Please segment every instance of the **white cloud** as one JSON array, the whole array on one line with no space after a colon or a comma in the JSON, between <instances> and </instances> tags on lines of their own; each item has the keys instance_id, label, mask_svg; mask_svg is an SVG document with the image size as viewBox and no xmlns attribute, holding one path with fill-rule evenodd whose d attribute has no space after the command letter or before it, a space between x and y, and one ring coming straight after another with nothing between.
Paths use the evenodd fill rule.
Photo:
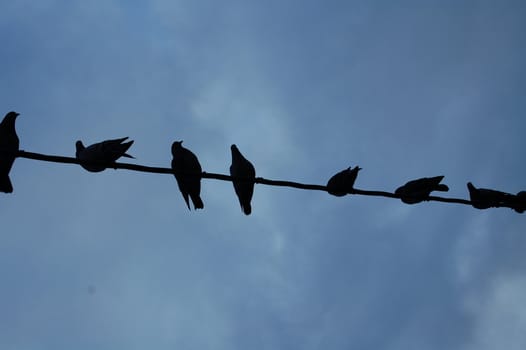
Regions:
<instances>
[{"instance_id":1,"label":"white cloud","mask_svg":"<svg viewBox=\"0 0 526 350\"><path fill-rule=\"evenodd\" d=\"M491 218L487 215L481 215L469 221L465 224L465 228L459 230L461 233L455 248L455 254L456 260L454 264L457 281L461 284L465 285L470 284L479 279L484 263L488 257L488 248L491 231L488 221Z\"/></svg>"},{"instance_id":2,"label":"white cloud","mask_svg":"<svg viewBox=\"0 0 526 350\"><path fill-rule=\"evenodd\" d=\"M190 104L193 117L200 129L209 130L219 137L217 147L209 147L200 153L200 157L209 169L227 169L230 163L229 145L235 143L246 157L251 160L256 168L256 175L274 179L292 179L298 176L298 172L294 170L300 164L306 165L306 153L296 142L292 132L293 128L298 127L291 124L291 118L278 103L273 95L270 87L253 77L256 81L249 84L247 80L239 81L233 78L224 77L215 79L210 79L198 95L193 98ZM218 158L218 147L223 147L222 155Z\"/></svg>"},{"instance_id":3,"label":"white cloud","mask_svg":"<svg viewBox=\"0 0 526 350\"><path fill-rule=\"evenodd\" d=\"M466 301L466 307L473 315L475 323L471 341L467 344L466 349L488 350L500 348L514 350L520 350L526 348L526 334L524 331L526 328L526 279L524 276L510 275L498 276L492 281L490 289L486 293L470 295Z\"/></svg>"}]
</instances>

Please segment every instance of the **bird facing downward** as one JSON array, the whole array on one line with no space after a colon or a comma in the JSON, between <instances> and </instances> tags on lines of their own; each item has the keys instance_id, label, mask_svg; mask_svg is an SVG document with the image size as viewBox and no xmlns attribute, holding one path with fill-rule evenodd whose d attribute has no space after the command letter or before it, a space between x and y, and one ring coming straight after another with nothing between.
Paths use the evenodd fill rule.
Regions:
<instances>
[{"instance_id":1,"label":"bird facing downward","mask_svg":"<svg viewBox=\"0 0 526 350\"><path fill-rule=\"evenodd\" d=\"M246 215L251 215L251 201L254 190L255 169L251 162L246 159L241 153L234 143L231 147L232 163L230 167L230 175L237 179L232 179L234 189L240 203L241 209Z\"/></svg>"},{"instance_id":2,"label":"bird facing downward","mask_svg":"<svg viewBox=\"0 0 526 350\"><path fill-rule=\"evenodd\" d=\"M16 133L15 124L16 119L19 113L12 111L6 114L0 125L0 192L9 193L13 193L13 187L9 177L9 173L16 158L19 147L19 139Z\"/></svg>"},{"instance_id":3,"label":"bird facing downward","mask_svg":"<svg viewBox=\"0 0 526 350\"><path fill-rule=\"evenodd\" d=\"M409 204L415 204L429 199L431 192L436 191L442 191L446 192L450 190L447 185L440 183L445 176L436 176L434 177L425 177L410 181L395 190L395 194L400 195L402 202Z\"/></svg>"},{"instance_id":4,"label":"bird facing downward","mask_svg":"<svg viewBox=\"0 0 526 350\"><path fill-rule=\"evenodd\" d=\"M171 166L181 192L189 210L190 210L189 197L191 199L195 209L204 209L204 204L200 196L202 169L198 160L198 159L194 153L182 146L182 141L175 141L172 145L171 150L173 158L171 164Z\"/></svg>"},{"instance_id":5,"label":"bird facing downward","mask_svg":"<svg viewBox=\"0 0 526 350\"><path fill-rule=\"evenodd\" d=\"M122 138L107 140L85 147L80 140L76 141L76 158L81 162L81 166L88 171L93 172L100 172L111 166L117 160L121 157L135 158L134 157L126 153L133 143L134 141L123 142L129 138L127 137Z\"/></svg>"},{"instance_id":6,"label":"bird facing downward","mask_svg":"<svg viewBox=\"0 0 526 350\"><path fill-rule=\"evenodd\" d=\"M335 196L342 197L353 192L355 180L357 180L358 172L363 169L358 166L352 168L350 167L344 170L339 172L330 178L326 186L328 193Z\"/></svg>"},{"instance_id":7,"label":"bird facing downward","mask_svg":"<svg viewBox=\"0 0 526 350\"><path fill-rule=\"evenodd\" d=\"M479 209L487 209L493 207L498 207L505 206L514 200L514 195L504 192L491 189L481 188L476 188L470 181L467 184L471 202L473 207Z\"/></svg>"}]
</instances>

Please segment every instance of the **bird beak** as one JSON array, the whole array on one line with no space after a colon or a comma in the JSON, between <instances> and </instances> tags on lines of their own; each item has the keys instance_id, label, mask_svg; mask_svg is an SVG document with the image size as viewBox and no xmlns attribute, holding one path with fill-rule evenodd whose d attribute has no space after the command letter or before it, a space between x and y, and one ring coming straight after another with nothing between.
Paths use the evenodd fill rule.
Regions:
<instances>
[{"instance_id":1,"label":"bird beak","mask_svg":"<svg viewBox=\"0 0 526 350\"><path fill-rule=\"evenodd\" d=\"M15 117L19 116L20 114L16 112L15 113Z\"/></svg>"}]
</instances>

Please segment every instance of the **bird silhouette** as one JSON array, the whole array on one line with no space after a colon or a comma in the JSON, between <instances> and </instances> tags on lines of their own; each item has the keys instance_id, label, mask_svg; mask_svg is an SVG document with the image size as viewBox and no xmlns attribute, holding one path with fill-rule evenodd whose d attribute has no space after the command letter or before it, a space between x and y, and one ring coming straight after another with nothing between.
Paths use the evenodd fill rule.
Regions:
<instances>
[{"instance_id":1,"label":"bird silhouette","mask_svg":"<svg viewBox=\"0 0 526 350\"><path fill-rule=\"evenodd\" d=\"M85 147L80 140L76 141L76 158L81 162L81 166L88 171L93 172L100 172L113 165L118 158L123 157L134 158L134 157L126 153L133 143L134 141L123 142L129 138L127 137L122 138L107 140Z\"/></svg>"},{"instance_id":2,"label":"bird silhouette","mask_svg":"<svg viewBox=\"0 0 526 350\"><path fill-rule=\"evenodd\" d=\"M230 167L230 174L232 177L238 179L232 179L234 189L239 201L242 211L247 215L251 215L251 201L254 191L255 169L251 162L246 159L241 153L234 143L231 147L232 163Z\"/></svg>"},{"instance_id":3,"label":"bird silhouette","mask_svg":"<svg viewBox=\"0 0 526 350\"><path fill-rule=\"evenodd\" d=\"M19 147L19 139L16 133L15 125L16 119L19 113L12 111L6 114L0 125L0 192L9 193L13 193L13 187L9 177L9 173L16 158Z\"/></svg>"},{"instance_id":4,"label":"bird silhouette","mask_svg":"<svg viewBox=\"0 0 526 350\"><path fill-rule=\"evenodd\" d=\"M200 198L201 180L202 168L195 154L188 149L182 146L182 141L175 141L172 145L171 150L173 158L171 164L171 166L181 192L189 210L190 210L189 197L191 198L195 209L203 209L204 205L202 199Z\"/></svg>"},{"instance_id":5,"label":"bird silhouette","mask_svg":"<svg viewBox=\"0 0 526 350\"><path fill-rule=\"evenodd\" d=\"M352 168L350 167L337 173L330 178L326 185L328 193L335 196L341 197L347 194L352 193L353 187L358 175L358 172L363 169L358 166Z\"/></svg>"},{"instance_id":6,"label":"bird silhouette","mask_svg":"<svg viewBox=\"0 0 526 350\"><path fill-rule=\"evenodd\" d=\"M436 176L434 177L425 177L410 181L395 190L395 194L400 195L403 203L410 204L414 204L419 203L428 199L432 191L440 191L447 192L449 189L447 185L440 183L445 176Z\"/></svg>"},{"instance_id":7,"label":"bird silhouette","mask_svg":"<svg viewBox=\"0 0 526 350\"><path fill-rule=\"evenodd\" d=\"M493 207L500 207L505 206L513 201L513 195L508 193L495 190L491 189L480 188L476 188L470 181L467 184L471 202L473 207L479 209L487 209Z\"/></svg>"}]
</instances>

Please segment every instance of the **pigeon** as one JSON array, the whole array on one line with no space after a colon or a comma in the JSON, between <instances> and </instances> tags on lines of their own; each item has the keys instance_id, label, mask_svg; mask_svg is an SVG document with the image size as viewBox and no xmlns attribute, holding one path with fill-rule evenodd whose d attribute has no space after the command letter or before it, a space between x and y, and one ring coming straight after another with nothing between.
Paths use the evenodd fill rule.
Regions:
<instances>
[{"instance_id":1,"label":"pigeon","mask_svg":"<svg viewBox=\"0 0 526 350\"><path fill-rule=\"evenodd\" d=\"M255 168L240 152L236 145L231 145L232 163L230 167L230 175L233 177L239 179L232 179L234 190L239 200L242 212L247 215L251 215L251 200L254 192Z\"/></svg>"},{"instance_id":2,"label":"pigeon","mask_svg":"<svg viewBox=\"0 0 526 350\"><path fill-rule=\"evenodd\" d=\"M358 166L352 168L350 167L340 172L331 177L326 185L328 193L340 197L344 196L347 194L352 193L353 187L358 175L358 172L363 169Z\"/></svg>"},{"instance_id":3,"label":"pigeon","mask_svg":"<svg viewBox=\"0 0 526 350\"><path fill-rule=\"evenodd\" d=\"M171 166L181 192L189 210L190 210L189 197L191 198L195 209L203 209L204 205L200 197L201 179L202 169L197 157L194 153L182 146L182 141L175 141L172 145L171 150L173 158L171 164Z\"/></svg>"},{"instance_id":4,"label":"pigeon","mask_svg":"<svg viewBox=\"0 0 526 350\"><path fill-rule=\"evenodd\" d=\"M76 141L76 158L81 162L81 166L88 171L93 172L100 172L111 166L118 159L121 157L135 158L134 157L126 153L133 143L133 140L124 143L129 137L107 140L85 147L80 140Z\"/></svg>"},{"instance_id":5,"label":"pigeon","mask_svg":"<svg viewBox=\"0 0 526 350\"><path fill-rule=\"evenodd\" d=\"M9 173L19 150L19 139L16 133L15 124L16 119L19 113L12 111L6 114L0 125L0 192L9 193L13 193L13 187L9 177Z\"/></svg>"},{"instance_id":6,"label":"pigeon","mask_svg":"<svg viewBox=\"0 0 526 350\"><path fill-rule=\"evenodd\" d=\"M395 194L400 196L403 203L410 204L414 204L419 203L428 199L432 191L441 191L446 192L449 190L448 186L444 184L439 184L445 176L436 176L434 177L425 177L410 181L395 190Z\"/></svg>"},{"instance_id":7,"label":"pigeon","mask_svg":"<svg viewBox=\"0 0 526 350\"><path fill-rule=\"evenodd\" d=\"M481 209L487 209L493 207L500 207L505 206L513 200L513 195L503 192L495 190L482 188L477 188L470 182L468 182L467 185L469 192L471 203L474 208Z\"/></svg>"}]
</instances>

